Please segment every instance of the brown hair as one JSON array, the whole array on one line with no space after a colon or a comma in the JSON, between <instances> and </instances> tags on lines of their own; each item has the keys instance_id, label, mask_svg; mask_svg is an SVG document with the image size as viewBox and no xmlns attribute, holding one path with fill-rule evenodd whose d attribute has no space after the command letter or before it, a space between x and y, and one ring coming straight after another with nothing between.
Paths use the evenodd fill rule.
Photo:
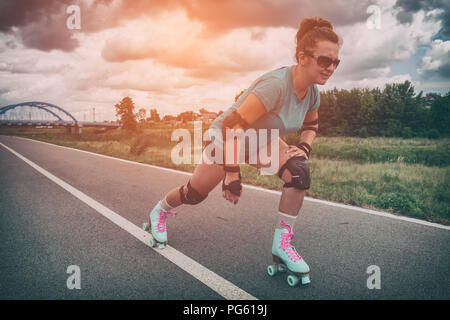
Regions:
<instances>
[{"instance_id":1,"label":"brown hair","mask_svg":"<svg viewBox=\"0 0 450 320\"><path fill-rule=\"evenodd\" d=\"M341 47L343 42L341 38L333 31L333 26L329 21L319 17L315 17L313 18L306 18L301 21L299 29L296 35L296 44L297 44L295 56L297 63L298 61L298 53L301 51L310 51L314 49L318 41L323 40L327 40L337 44Z\"/></svg>"}]
</instances>

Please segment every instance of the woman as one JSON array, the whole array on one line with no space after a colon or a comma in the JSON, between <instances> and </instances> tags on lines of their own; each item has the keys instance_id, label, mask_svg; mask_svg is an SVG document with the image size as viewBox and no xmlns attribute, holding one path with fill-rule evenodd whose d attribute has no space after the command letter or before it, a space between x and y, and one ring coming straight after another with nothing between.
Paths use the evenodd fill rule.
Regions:
<instances>
[{"instance_id":1,"label":"woman","mask_svg":"<svg viewBox=\"0 0 450 320\"><path fill-rule=\"evenodd\" d=\"M294 275L300 275L302 284L309 283L309 267L290 242L293 237L293 227L310 183L310 176L308 160L312 149L311 146L318 130L318 109L320 102L320 96L316 84L324 85L339 64L338 56L342 41L334 32L332 24L326 20L319 17L303 19L296 35L296 65L276 69L261 76L240 96L234 104L214 121L209 130L221 130L225 135L225 129L278 129L280 136L299 131L302 142L297 146L288 145L279 137L275 145L270 139L264 142L257 150L256 163L248 163L258 168L267 167L271 164L263 164L260 160L260 152L271 152L271 147L278 145L278 176L285 182L281 196L278 212L279 220L274 233L272 253L275 264L267 267L270 275L287 269L295 274L288 277L288 281L291 286L296 285L300 279ZM172 190L154 207L149 216L149 223L144 224L144 229L150 230L156 241L151 242L153 247L157 242L162 249L167 242L166 220L167 216L175 213L173 209L182 204L197 204L204 200L222 179L222 196L236 205L242 193L240 170L236 157L234 161L223 164L211 162L211 156L218 152L224 152L229 148L238 149L239 142L231 139L216 138L214 152L206 152L209 147L208 143L203 151L202 162L197 166L187 185ZM245 156L247 163L250 155L247 147Z\"/></svg>"}]
</instances>

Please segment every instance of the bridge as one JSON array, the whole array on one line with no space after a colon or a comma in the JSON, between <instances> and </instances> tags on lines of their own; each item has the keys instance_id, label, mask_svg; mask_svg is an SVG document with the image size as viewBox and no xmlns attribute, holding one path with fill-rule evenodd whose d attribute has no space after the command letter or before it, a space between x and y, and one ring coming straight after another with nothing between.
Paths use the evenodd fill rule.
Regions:
<instances>
[{"instance_id":1,"label":"bridge","mask_svg":"<svg viewBox=\"0 0 450 320\"><path fill-rule=\"evenodd\" d=\"M24 102L10 105L0 108L0 126L32 126L36 127L41 126L62 127L66 127L66 132L70 134L73 127L78 135L82 132L82 127L120 128L122 124L94 122L79 122L72 114L60 107L49 103L35 101L33 102Z\"/></svg>"}]
</instances>

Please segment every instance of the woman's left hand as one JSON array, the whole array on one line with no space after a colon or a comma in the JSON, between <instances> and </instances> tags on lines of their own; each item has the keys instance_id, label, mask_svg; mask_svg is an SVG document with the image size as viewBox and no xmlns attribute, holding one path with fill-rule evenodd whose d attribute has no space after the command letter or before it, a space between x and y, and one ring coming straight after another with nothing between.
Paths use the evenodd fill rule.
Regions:
<instances>
[{"instance_id":1,"label":"woman's left hand","mask_svg":"<svg viewBox=\"0 0 450 320\"><path fill-rule=\"evenodd\" d=\"M303 150L298 148L297 146L293 145L288 145L289 149L285 152L288 153L288 159L289 159L295 156L304 156L308 161L308 157L307 155Z\"/></svg>"}]
</instances>

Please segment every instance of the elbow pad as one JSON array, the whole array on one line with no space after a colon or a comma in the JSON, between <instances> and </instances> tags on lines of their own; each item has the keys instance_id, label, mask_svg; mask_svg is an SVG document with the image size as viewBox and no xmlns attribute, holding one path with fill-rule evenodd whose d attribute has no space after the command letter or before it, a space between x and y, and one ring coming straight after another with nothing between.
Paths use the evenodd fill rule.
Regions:
<instances>
[{"instance_id":1,"label":"elbow pad","mask_svg":"<svg viewBox=\"0 0 450 320\"><path fill-rule=\"evenodd\" d=\"M237 111L233 111L230 115L225 118L222 125L222 133L224 138L225 136L226 130L227 128L231 129L237 124L239 124L245 131L249 126L249 124L241 117Z\"/></svg>"},{"instance_id":2,"label":"elbow pad","mask_svg":"<svg viewBox=\"0 0 450 320\"><path fill-rule=\"evenodd\" d=\"M305 131L309 131L307 130L313 131L317 134L318 133L318 129L319 119L317 118L316 120L308 122L304 122L302 126L298 132L300 134Z\"/></svg>"}]
</instances>

